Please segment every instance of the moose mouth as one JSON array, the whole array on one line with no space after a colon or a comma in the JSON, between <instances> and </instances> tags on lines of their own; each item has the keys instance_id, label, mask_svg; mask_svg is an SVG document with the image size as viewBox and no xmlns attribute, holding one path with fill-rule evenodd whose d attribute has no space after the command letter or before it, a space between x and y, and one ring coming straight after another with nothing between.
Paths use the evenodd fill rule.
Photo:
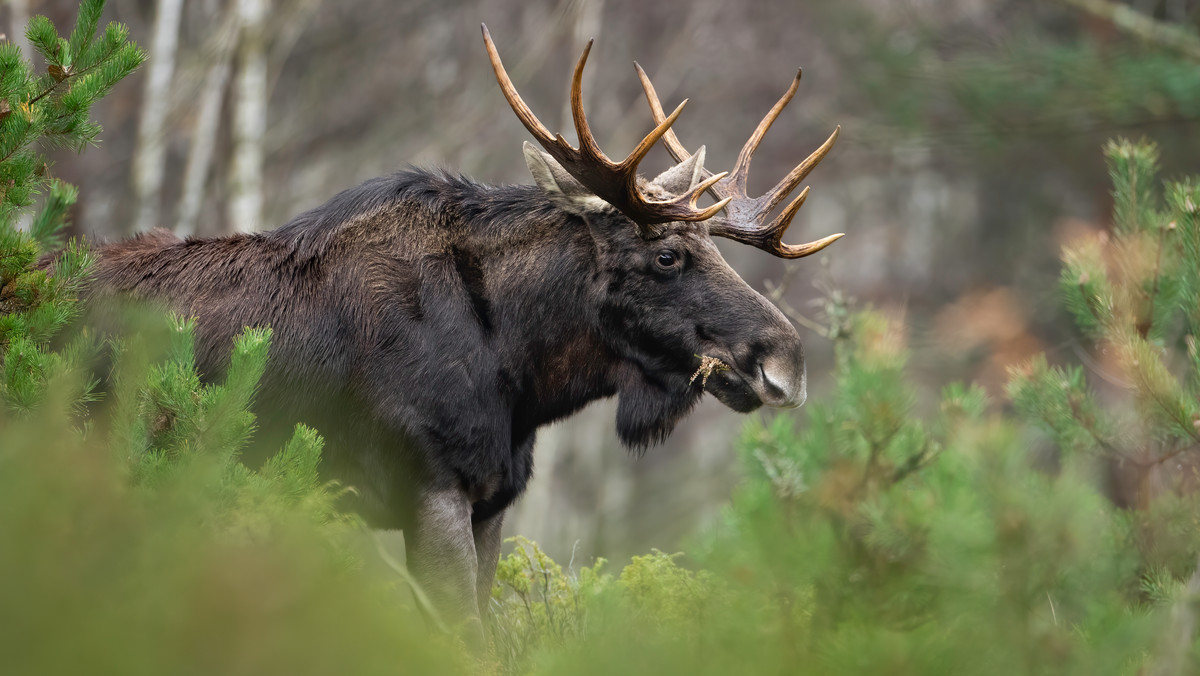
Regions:
<instances>
[{"instance_id":1,"label":"moose mouth","mask_svg":"<svg viewBox=\"0 0 1200 676\"><path fill-rule=\"evenodd\" d=\"M729 367L721 370L712 370L703 386L705 391L713 395L726 406L738 412L750 412L764 405L774 408L796 408L802 405L806 398L805 386L802 375L798 388L780 384L778 379L773 377L761 363L752 369L741 369L732 359L723 359L722 363Z\"/></svg>"},{"instance_id":2,"label":"moose mouth","mask_svg":"<svg viewBox=\"0 0 1200 676\"><path fill-rule=\"evenodd\" d=\"M713 395L726 406L738 412L745 413L755 410L763 405L762 401L756 394L743 375L734 369L712 373L704 387L705 391Z\"/></svg>"}]
</instances>

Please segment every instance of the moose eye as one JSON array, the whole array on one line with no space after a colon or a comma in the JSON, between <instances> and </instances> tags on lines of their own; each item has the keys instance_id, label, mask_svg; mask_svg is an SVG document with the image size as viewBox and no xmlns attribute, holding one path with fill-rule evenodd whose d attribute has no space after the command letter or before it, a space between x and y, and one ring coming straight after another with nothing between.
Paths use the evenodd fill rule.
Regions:
<instances>
[{"instance_id":1,"label":"moose eye","mask_svg":"<svg viewBox=\"0 0 1200 676\"><path fill-rule=\"evenodd\" d=\"M678 257L673 251L665 250L658 253L656 259L656 264L662 268L673 268L678 262Z\"/></svg>"}]
</instances>

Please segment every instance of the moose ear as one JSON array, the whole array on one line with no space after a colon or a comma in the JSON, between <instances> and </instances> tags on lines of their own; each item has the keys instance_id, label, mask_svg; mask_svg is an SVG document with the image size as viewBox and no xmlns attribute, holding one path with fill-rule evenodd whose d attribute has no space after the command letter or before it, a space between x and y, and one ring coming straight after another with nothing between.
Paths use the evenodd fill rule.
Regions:
<instances>
[{"instance_id":1,"label":"moose ear","mask_svg":"<svg viewBox=\"0 0 1200 676\"><path fill-rule=\"evenodd\" d=\"M543 190L552 196L558 198L577 213L592 212L608 207L607 203L586 188L573 177L549 154L536 148L533 144L527 141L523 143L523 153L529 170L536 184Z\"/></svg>"},{"instance_id":2,"label":"moose ear","mask_svg":"<svg viewBox=\"0 0 1200 676\"><path fill-rule=\"evenodd\" d=\"M702 181L703 166L705 154L705 147L701 146L698 151L688 159L667 170L652 180L650 184L661 188L674 195L680 195L689 191Z\"/></svg>"}]
</instances>

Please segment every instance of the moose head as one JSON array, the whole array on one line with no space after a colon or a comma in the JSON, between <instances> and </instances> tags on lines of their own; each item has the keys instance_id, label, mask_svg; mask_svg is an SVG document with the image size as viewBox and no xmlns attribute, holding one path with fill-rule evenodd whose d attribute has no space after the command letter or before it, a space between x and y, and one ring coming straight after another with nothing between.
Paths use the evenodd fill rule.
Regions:
<instances>
[{"instance_id":1,"label":"moose head","mask_svg":"<svg viewBox=\"0 0 1200 676\"><path fill-rule=\"evenodd\" d=\"M689 153L671 128L687 101L667 116L645 71L635 63L656 125L622 161L614 162L598 147L582 106L582 74L593 42L589 40L574 70L570 93L571 111L580 148L549 131L524 102L507 73L485 25L482 34L500 88L518 118L544 150L525 142L524 155L536 183L566 210L585 220L594 238L599 274L605 282L601 309L608 340L637 370L642 382L623 383L618 416L619 434L628 445L641 446L668 435L677 417L695 401L695 373L705 371L702 386L735 411L746 412L763 405L784 408L800 407L807 395L802 342L793 326L779 310L742 280L724 259L711 238L722 237L752 245L785 260L812 255L843 236L839 233L802 245L783 244L782 237L809 193L807 187L768 224L767 218L831 150L841 128L762 197L748 196L747 184L750 161L766 132L795 94L801 78L799 71L783 97L768 112L742 148L733 171L714 174L704 167L705 148ZM638 164L660 139L678 164L650 181L637 175ZM697 206L706 191L717 200L708 207Z\"/></svg>"}]
</instances>

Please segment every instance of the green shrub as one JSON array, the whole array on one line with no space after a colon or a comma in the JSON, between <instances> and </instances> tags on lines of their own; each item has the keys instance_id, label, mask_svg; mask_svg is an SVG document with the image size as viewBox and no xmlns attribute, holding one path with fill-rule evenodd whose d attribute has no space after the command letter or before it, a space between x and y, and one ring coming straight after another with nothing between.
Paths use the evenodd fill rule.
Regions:
<instances>
[{"instance_id":1,"label":"green shrub","mask_svg":"<svg viewBox=\"0 0 1200 676\"><path fill-rule=\"evenodd\" d=\"M11 43L0 43L0 398L0 606L5 614L0 639L5 674L382 673L460 673L469 666L458 643L450 637L429 632L397 579L366 573L359 552L364 535L360 522L334 509L339 487L318 480L322 438L300 425L289 443L257 471L240 464L237 456L255 430L250 406L266 362L271 330L247 329L236 341L223 384L203 384L194 366L193 321L144 311L128 314L125 329L105 338L71 325L83 310L78 294L93 258L84 245L71 242L43 271L38 257L55 248L76 191L52 178L34 142L80 148L94 140L99 128L87 119L90 105L145 59L118 23L96 36L103 0L86 0L71 38L62 40L44 16L31 20L27 35L49 65L47 75L35 76ZM40 194L41 208L26 232L16 228L20 215Z\"/></svg>"},{"instance_id":2,"label":"green shrub","mask_svg":"<svg viewBox=\"0 0 1200 676\"><path fill-rule=\"evenodd\" d=\"M1192 493L1162 490L1135 510L1120 509L1105 493L1095 462L1141 456L1153 462L1195 451L1197 368L1193 336L1200 296L1200 223L1193 213L1200 199L1188 182L1168 186L1166 206L1157 197L1151 146L1117 142L1106 148L1116 185L1116 229L1109 238L1067 250L1063 285L1068 306L1128 380L1128 387L1101 404L1081 368L1052 366L1044 356L1014 369L1009 391L1020 417L1005 416L978 388L947 386L936 405L923 404L905 370L908 355L903 325L873 310L850 312L837 299L825 314L836 320L835 392L809 405L803 426L785 415L749 424L739 445L747 475L717 528L692 543L688 569L662 554L636 561L583 605L586 631L544 642L514 673L759 673L1184 674L1200 668L1195 604L1200 597L1200 502ZM540 559L537 568L558 570Z\"/></svg>"},{"instance_id":3,"label":"green shrub","mask_svg":"<svg viewBox=\"0 0 1200 676\"><path fill-rule=\"evenodd\" d=\"M224 383L203 383L195 370L192 320L137 313L111 338L70 329L91 258L85 247L72 243L43 271L36 260L54 245L75 192L52 178L31 145L36 139L79 147L96 137L87 108L143 59L118 25L95 38L102 1L88 0L72 37L60 40L46 19L30 22L29 37L49 63L46 76L34 77L9 44L0 47L0 238L0 606L6 613L0 650L11 673L457 673L475 670L540 674L640 673L1183 674L1200 668L1195 604L1200 597L1200 503L1165 473L1169 460L1193 453L1199 441L1200 191L1192 180L1157 188L1153 147L1117 141L1106 149L1116 186L1114 234L1069 248L1062 282L1066 304L1124 387L1102 398L1090 386L1086 371L1040 358L1014 369L1009 394L1020 418L1005 415L976 388L951 386L927 403L907 375L907 337L901 322L873 310L852 311L836 296L826 309L835 343L834 393L806 408L804 424L784 415L752 421L738 444L746 476L717 525L691 542L688 557L654 551L607 575L605 562L565 569L521 537L499 566L490 619L494 662L474 663L452 637L428 630L403 583L365 570L361 523L335 509L339 487L318 480L322 439L303 425L281 451L256 471L237 462L255 428L250 405L266 363L271 331L249 328L236 340ZM1133 463L1147 480L1133 510L1118 509L1099 488L1097 462ZM43 204L28 233L16 230L17 215L40 194Z\"/></svg>"}]
</instances>

